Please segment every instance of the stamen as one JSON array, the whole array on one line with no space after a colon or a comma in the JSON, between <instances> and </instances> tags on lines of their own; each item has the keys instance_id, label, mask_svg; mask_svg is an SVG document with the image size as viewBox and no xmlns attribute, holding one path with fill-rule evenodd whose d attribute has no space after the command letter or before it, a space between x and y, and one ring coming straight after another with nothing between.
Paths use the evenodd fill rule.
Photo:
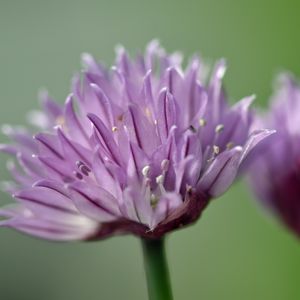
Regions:
<instances>
[{"instance_id":1,"label":"stamen","mask_svg":"<svg viewBox=\"0 0 300 300\"><path fill-rule=\"evenodd\" d=\"M115 126L112 127L112 132L115 132L119 129Z\"/></svg>"},{"instance_id":2,"label":"stamen","mask_svg":"<svg viewBox=\"0 0 300 300\"><path fill-rule=\"evenodd\" d=\"M154 208L155 208L159 200L158 197L153 194L151 194L150 201L151 207Z\"/></svg>"},{"instance_id":3,"label":"stamen","mask_svg":"<svg viewBox=\"0 0 300 300\"><path fill-rule=\"evenodd\" d=\"M161 164L161 169L163 172L167 172L169 167L169 160L168 159L164 159Z\"/></svg>"},{"instance_id":4,"label":"stamen","mask_svg":"<svg viewBox=\"0 0 300 300\"><path fill-rule=\"evenodd\" d=\"M150 187L151 183L151 179L150 178L146 178L145 181L145 185L146 187Z\"/></svg>"},{"instance_id":5,"label":"stamen","mask_svg":"<svg viewBox=\"0 0 300 300\"><path fill-rule=\"evenodd\" d=\"M210 157L208 160L207 158L207 163L210 163L216 158L214 156Z\"/></svg>"},{"instance_id":6,"label":"stamen","mask_svg":"<svg viewBox=\"0 0 300 300\"><path fill-rule=\"evenodd\" d=\"M76 161L76 165L79 169L82 165L84 165L82 161Z\"/></svg>"},{"instance_id":7,"label":"stamen","mask_svg":"<svg viewBox=\"0 0 300 300\"><path fill-rule=\"evenodd\" d=\"M205 119L201 118L200 117L199 122L200 126L202 127L206 126L207 122Z\"/></svg>"},{"instance_id":8,"label":"stamen","mask_svg":"<svg viewBox=\"0 0 300 300\"><path fill-rule=\"evenodd\" d=\"M160 185L162 185L164 182L164 175L160 175L156 177L156 183Z\"/></svg>"},{"instance_id":9,"label":"stamen","mask_svg":"<svg viewBox=\"0 0 300 300\"><path fill-rule=\"evenodd\" d=\"M212 152L211 155L211 157L207 159L208 164L209 163L213 161L215 159L216 155L218 155L220 152L220 147L216 145L213 145L211 150L209 151Z\"/></svg>"},{"instance_id":10,"label":"stamen","mask_svg":"<svg viewBox=\"0 0 300 300\"><path fill-rule=\"evenodd\" d=\"M143 176L146 177L148 176L150 170L150 166L148 165L147 165L143 167L142 172Z\"/></svg>"},{"instance_id":11,"label":"stamen","mask_svg":"<svg viewBox=\"0 0 300 300\"><path fill-rule=\"evenodd\" d=\"M189 194L192 190L192 186L187 184L186 186L186 190Z\"/></svg>"},{"instance_id":12,"label":"stamen","mask_svg":"<svg viewBox=\"0 0 300 300\"><path fill-rule=\"evenodd\" d=\"M223 131L224 127L224 125L222 124L218 124L220 125L217 125L215 129L215 133L221 133Z\"/></svg>"},{"instance_id":13,"label":"stamen","mask_svg":"<svg viewBox=\"0 0 300 300\"><path fill-rule=\"evenodd\" d=\"M86 176L89 176L89 174L91 171L87 166L83 165L80 167L80 171Z\"/></svg>"},{"instance_id":14,"label":"stamen","mask_svg":"<svg viewBox=\"0 0 300 300\"><path fill-rule=\"evenodd\" d=\"M196 131L195 127L192 125L190 125L189 128L191 131L195 133Z\"/></svg>"},{"instance_id":15,"label":"stamen","mask_svg":"<svg viewBox=\"0 0 300 300\"><path fill-rule=\"evenodd\" d=\"M83 175L78 172L74 172L74 175L80 180L84 179L83 178Z\"/></svg>"},{"instance_id":16,"label":"stamen","mask_svg":"<svg viewBox=\"0 0 300 300\"><path fill-rule=\"evenodd\" d=\"M220 148L218 146L214 145L213 146L213 150L214 154L217 154L215 155L219 154L220 150Z\"/></svg>"},{"instance_id":17,"label":"stamen","mask_svg":"<svg viewBox=\"0 0 300 300\"><path fill-rule=\"evenodd\" d=\"M89 176L89 174L91 171L91 169L85 165L82 161L77 161L76 164L79 170L83 175L88 176Z\"/></svg>"},{"instance_id":18,"label":"stamen","mask_svg":"<svg viewBox=\"0 0 300 300\"><path fill-rule=\"evenodd\" d=\"M229 150L233 148L234 147L234 143L233 142L229 142L226 144L226 148Z\"/></svg>"}]
</instances>

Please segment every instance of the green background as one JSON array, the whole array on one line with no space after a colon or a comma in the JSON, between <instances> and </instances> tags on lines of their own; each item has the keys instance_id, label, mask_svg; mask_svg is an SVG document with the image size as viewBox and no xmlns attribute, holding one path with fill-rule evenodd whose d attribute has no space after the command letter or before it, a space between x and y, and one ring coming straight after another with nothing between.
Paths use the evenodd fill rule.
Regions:
<instances>
[{"instance_id":1,"label":"green background","mask_svg":"<svg viewBox=\"0 0 300 300\"><path fill-rule=\"evenodd\" d=\"M207 1L102 1L98 0L72 1L64 0L40 1L28 0L24 1L0 0L0 123L24 124L26 111L37 107L37 90L41 87L47 87L53 96L63 102L68 92L71 75L80 68L79 59L81 52L88 51L109 64L113 61L114 45L123 43L131 52L143 48L150 39L158 38L169 51L179 49L186 55L200 51L205 58L213 60L219 57L227 57L229 68L225 81L230 98L235 101L243 96L256 93L258 97L256 105L265 105L271 92L272 80L278 71L288 68L300 77L299 1L254 0L250 1L211 0ZM209 300L222 299L265 300L300 299L300 248L297 239L264 211L254 200L241 181L222 197L211 204L197 225L175 233L168 238L168 253L175 299L202 299ZM81 243L59 244L37 240L6 229L0 229L0 298L6 300L50 300L147 299L139 240L130 236L119 237L96 243ZM9 178L4 168L5 157L1 156L1 179ZM7 202L9 198L1 193L1 202Z\"/></svg>"}]
</instances>

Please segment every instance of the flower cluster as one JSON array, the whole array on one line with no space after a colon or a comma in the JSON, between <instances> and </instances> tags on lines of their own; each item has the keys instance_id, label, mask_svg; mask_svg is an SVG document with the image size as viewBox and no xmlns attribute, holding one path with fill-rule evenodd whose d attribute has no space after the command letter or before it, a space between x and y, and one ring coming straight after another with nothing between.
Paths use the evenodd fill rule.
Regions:
<instances>
[{"instance_id":1,"label":"flower cluster","mask_svg":"<svg viewBox=\"0 0 300 300\"><path fill-rule=\"evenodd\" d=\"M254 161L250 170L250 183L258 198L277 215L281 218L286 225L300 236L300 134L300 88L290 74L283 74L278 77L276 92L272 99L269 113L261 117L258 121L259 126L263 124L272 128L276 129L276 134L262 142L253 153Z\"/></svg>"},{"instance_id":2,"label":"flower cluster","mask_svg":"<svg viewBox=\"0 0 300 300\"><path fill-rule=\"evenodd\" d=\"M74 77L71 93L63 106L50 99L46 93L42 97L43 111L33 112L30 118L38 128L34 138L29 130L5 126L4 131L13 140L13 144L1 146L1 150L15 157L18 165L11 162L8 167L16 183L5 186L16 200L16 204L3 208L0 213L4 217L1 224L35 236L55 240L83 240L103 238L115 234L130 233L149 238L158 238L170 231L194 222L212 198L223 194L234 180L241 164L254 146L272 132L268 130L251 131L252 115L249 109L254 97L246 97L232 107L228 104L222 85L222 80L226 67L223 59L217 63L207 83L202 81L204 69L200 59L193 57L186 68L182 68L181 55L177 53L167 55L155 40L148 46L144 55L131 59L122 47L118 48L115 66L109 69L96 62L92 56L85 53L82 57L84 68L83 74Z\"/></svg>"}]
</instances>

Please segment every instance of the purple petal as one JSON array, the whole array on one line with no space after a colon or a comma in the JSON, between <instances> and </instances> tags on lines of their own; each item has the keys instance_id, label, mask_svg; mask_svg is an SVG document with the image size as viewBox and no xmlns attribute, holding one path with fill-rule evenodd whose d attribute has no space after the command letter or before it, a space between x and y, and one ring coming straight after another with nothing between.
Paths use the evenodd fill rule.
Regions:
<instances>
[{"instance_id":1,"label":"purple petal","mask_svg":"<svg viewBox=\"0 0 300 300\"><path fill-rule=\"evenodd\" d=\"M82 182L77 182L68 186L71 191L71 195L74 202L79 211L91 218L97 221L101 222L105 222L112 221L116 219L120 216L120 211L118 205L118 201L114 196L107 191L102 188L98 187L94 185L93 186Z\"/></svg>"},{"instance_id":2,"label":"purple petal","mask_svg":"<svg viewBox=\"0 0 300 300\"><path fill-rule=\"evenodd\" d=\"M178 194L174 193L168 193L162 196L161 196L155 209L152 220L151 229L155 228L160 222L164 220L182 204L182 200L180 196Z\"/></svg>"},{"instance_id":3,"label":"purple petal","mask_svg":"<svg viewBox=\"0 0 300 300\"><path fill-rule=\"evenodd\" d=\"M42 91L39 93L39 97L40 99L45 112L46 112L47 116L50 116L54 121L63 115L63 111L62 107L49 97L49 95L47 91Z\"/></svg>"},{"instance_id":4,"label":"purple petal","mask_svg":"<svg viewBox=\"0 0 300 300\"><path fill-rule=\"evenodd\" d=\"M207 192L210 196L217 197L226 191L235 178L237 173L240 160L241 154L243 150L242 147L236 147L228 151L224 151L215 158L206 171L202 176L199 182L199 187L203 190Z\"/></svg>"},{"instance_id":5,"label":"purple petal","mask_svg":"<svg viewBox=\"0 0 300 300\"><path fill-rule=\"evenodd\" d=\"M78 142L83 144L84 145L88 145L89 141L87 134L82 125L74 109L74 105L73 96L72 94L68 96L68 97L65 104L65 110L64 114L65 120L65 124L68 134L72 139L76 139Z\"/></svg>"},{"instance_id":6,"label":"purple petal","mask_svg":"<svg viewBox=\"0 0 300 300\"><path fill-rule=\"evenodd\" d=\"M263 129L261 130L257 130L252 133L248 139L244 147L243 146L243 150L242 154L240 158L240 163L244 160L253 148L259 143L269 136L275 133L276 132L275 130Z\"/></svg>"},{"instance_id":7,"label":"purple petal","mask_svg":"<svg viewBox=\"0 0 300 300\"><path fill-rule=\"evenodd\" d=\"M19 150L16 146L1 144L0 145L0 151L7 154L14 156L16 156Z\"/></svg>"},{"instance_id":8,"label":"purple petal","mask_svg":"<svg viewBox=\"0 0 300 300\"><path fill-rule=\"evenodd\" d=\"M150 203L150 199L145 198L145 195L139 190L134 190L133 188L129 187L124 191L123 196L123 201L121 206L122 208L122 212L130 219L146 225L149 226L151 221L152 209Z\"/></svg>"},{"instance_id":9,"label":"purple petal","mask_svg":"<svg viewBox=\"0 0 300 300\"><path fill-rule=\"evenodd\" d=\"M91 84L90 86L94 93L97 98L97 101L93 101L95 102L95 106L93 110L92 109L87 112L92 113L97 111L97 117L98 115L101 120L106 120L105 125L108 126L114 126L114 120L112 104L111 102L105 94L100 87L95 84ZM94 106L90 105L91 108Z\"/></svg>"},{"instance_id":10,"label":"purple petal","mask_svg":"<svg viewBox=\"0 0 300 300\"><path fill-rule=\"evenodd\" d=\"M112 134L107 128L104 124L96 115L92 114L88 114L88 117L91 121L97 130L101 138L102 144L106 147L107 151L111 154L111 156L116 162L121 163L119 148L113 138Z\"/></svg>"},{"instance_id":11,"label":"purple petal","mask_svg":"<svg viewBox=\"0 0 300 300\"><path fill-rule=\"evenodd\" d=\"M49 183L47 187L44 180L43 182L38 183L34 187L22 190L13 195L15 197L22 200L22 202L29 202L31 207L42 206L51 209L62 211L73 214L77 211L75 207L69 197L59 189L54 189L50 184L48 180L47 182Z\"/></svg>"},{"instance_id":12,"label":"purple petal","mask_svg":"<svg viewBox=\"0 0 300 300\"><path fill-rule=\"evenodd\" d=\"M20 217L14 218L0 223L0 226L4 226L13 228L19 231L41 238L56 241L63 241L82 240L87 239L95 233L99 226L91 220L88 219L81 216L77 217L69 218L68 220L64 219L65 220L48 221L43 219Z\"/></svg>"},{"instance_id":13,"label":"purple petal","mask_svg":"<svg viewBox=\"0 0 300 300\"><path fill-rule=\"evenodd\" d=\"M71 168L67 162L63 162L59 160L56 160L50 157L37 156L37 158L44 166L45 173L47 174L49 178L52 178L58 180L62 180L65 182L69 182L74 180L73 169ZM74 164L75 166L75 161Z\"/></svg>"},{"instance_id":14,"label":"purple petal","mask_svg":"<svg viewBox=\"0 0 300 300\"><path fill-rule=\"evenodd\" d=\"M166 90L168 89L164 89L159 93L157 112L157 122L160 135L162 141L166 140L169 134L169 132L172 126L176 124L176 109L174 99L172 95Z\"/></svg>"},{"instance_id":15,"label":"purple petal","mask_svg":"<svg viewBox=\"0 0 300 300\"><path fill-rule=\"evenodd\" d=\"M63 150L64 153L64 157L68 157L68 160L75 163L77 161L81 161L85 163L89 166L91 165L91 151L84 147L80 144L76 142L69 140L64 133L59 127L57 130L58 137L61 143Z\"/></svg>"},{"instance_id":16,"label":"purple petal","mask_svg":"<svg viewBox=\"0 0 300 300\"><path fill-rule=\"evenodd\" d=\"M40 133L34 136L34 137L38 142L39 149L39 153L43 153L44 156L50 156L50 157L54 156L58 158L59 159L64 160L62 149L60 145L58 137L55 135L43 133Z\"/></svg>"},{"instance_id":17,"label":"purple petal","mask_svg":"<svg viewBox=\"0 0 300 300\"><path fill-rule=\"evenodd\" d=\"M155 129L154 124L151 124L146 116L142 112L140 108L135 105L130 105L126 120L126 125L128 129L130 135L132 139L139 147L145 151L147 155L151 155L158 144L158 138Z\"/></svg>"},{"instance_id":18,"label":"purple petal","mask_svg":"<svg viewBox=\"0 0 300 300\"><path fill-rule=\"evenodd\" d=\"M225 60L220 60L216 65L212 75L210 85L209 84L208 96L210 100L211 104L210 118L211 118L213 123L217 123L220 118L220 115L222 111L222 109L224 105L224 93L222 89L222 80L224 76L226 69L226 64Z\"/></svg>"}]
</instances>

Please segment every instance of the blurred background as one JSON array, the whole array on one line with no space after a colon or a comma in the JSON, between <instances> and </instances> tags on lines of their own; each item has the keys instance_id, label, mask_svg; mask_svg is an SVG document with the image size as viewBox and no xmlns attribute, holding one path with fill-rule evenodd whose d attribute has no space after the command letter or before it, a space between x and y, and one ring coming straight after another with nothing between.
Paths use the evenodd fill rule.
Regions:
<instances>
[{"instance_id":1,"label":"blurred background","mask_svg":"<svg viewBox=\"0 0 300 300\"><path fill-rule=\"evenodd\" d=\"M254 0L250 1L233 0L161 1L156 0L148 1L54 0L50 1L38 0L0 0L0 123L25 124L25 112L37 107L37 92L40 87L47 87L51 95L62 102L68 93L71 75L80 68L79 57L82 52L89 52L108 64L113 62L115 44L122 43L133 53L143 48L150 39L159 38L168 51L180 50L187 56L199 51L206 59L228 58L229 66L225 81L227 90L232 101L253 93L257 94L256 106L265 106L271 93L272 81L277 72L288 69L300 77L299 1ZM202 299L209 300L222 299L265 300L300 299L300 242L288 232L256 203L244 184L240 181L226 195L212 203L196 225L175 233L168 237L168 253L175 299ZM50 300L147 299L139 240L132 237L119 237L96 243L84 243L58 244L37 240L6 229L0 229L0 298L6 300ZM2 154L1 159L1 179L8 179L5 167L5 158ZM1 193L1 203L7 202L10 198Z\"/></svg>"}]
</instances>

